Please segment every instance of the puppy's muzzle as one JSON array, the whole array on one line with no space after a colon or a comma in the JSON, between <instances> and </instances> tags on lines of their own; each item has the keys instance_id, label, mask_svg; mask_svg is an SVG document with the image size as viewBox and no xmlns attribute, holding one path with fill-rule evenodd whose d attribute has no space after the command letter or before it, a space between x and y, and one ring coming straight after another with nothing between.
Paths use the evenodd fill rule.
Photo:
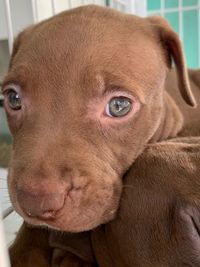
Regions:
<instances>
[{"instance_id":1,"label":"puppy's muzzle","mask_svg":"<svg viewBox=\"0 0 200 267\"><path fill-rule=\"evenodd\" d=\"M30 185L25 185L17 190L17 199L20 206L24 213L30 217L35 217L39 219L46 220L52 220L56 218L57 212L63 208L65 201L66 197L70 190L70 185L65 184L54 181L43 181L42 186L39 183L37 186L29 184Z\"/></svg>"}]
</instances>

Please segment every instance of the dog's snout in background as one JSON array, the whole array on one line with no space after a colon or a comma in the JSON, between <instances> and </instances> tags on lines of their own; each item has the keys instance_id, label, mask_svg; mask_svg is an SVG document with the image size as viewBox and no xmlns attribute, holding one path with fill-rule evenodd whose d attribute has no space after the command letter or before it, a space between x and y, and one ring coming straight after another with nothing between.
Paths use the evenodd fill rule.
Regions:
<instances>
[{"instance_id":1,"label":"dog's snout in background","mask_svg":"<svg viewBox=\"0 0 200 267\"><path fill-rule=\"evenodd\" d=\"M118 207L122 189L122 176L150 141L156 141L176 136L183 126L183 116L173 100L164 90L165 81L171 65L171 56L176 64L182 98L193 107L195 103L189 85L180 44L177 36L162 19L145 19L130 15L126 15L113 10L94 6L87 6L68 11L29 28L20 34L16 40L8 74L4 80L3 93L5 97L5 107L14 142L13 153L8 182L11 199L16 210L29 223L39 225L46 224L50 227L66 231L77 232L91 229L114 218Z\"/></svg>"}]
</instances>

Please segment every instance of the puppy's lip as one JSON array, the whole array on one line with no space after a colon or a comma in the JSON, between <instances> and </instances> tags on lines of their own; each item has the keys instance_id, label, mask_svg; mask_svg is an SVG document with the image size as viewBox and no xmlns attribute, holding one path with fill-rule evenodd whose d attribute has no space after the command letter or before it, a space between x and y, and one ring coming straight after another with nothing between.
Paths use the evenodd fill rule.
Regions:
<instances>
[{"instance_id":1,"label":"puppy's lip","mask_svg":"<svg viewBox=\"0 0 200 267\"><path fill-rule=\"evenodd\" d=\"M42 217L38 216L35 216L31 214L32 213L28 211L24 213L26 213L26 216L27 214L29 218L36 218L41 221L52 221L56 220L57 216L57 214L61 209L62 211L63 206L62 208L56 211L47 211L44 215L43 213Z\"/></svg>"},{"instance_id":2,"label":"puppy's lip","mask_svg":"<svg viewBox=\"0 0 200 267\"><path fill-rule=\"evenodd\" d=\"M38 217L33 217L29 216L23 211L19 205L17 205L16 210L24 219L27 223L34 226L35 227L46 227L50 229L54 229L58 231L78 232L87 231L96 227L100 224L105 223L103 222L97 223L96 220L96 215L95 217L91 217L89 221L85 222L78 223L78 218L76 219L77 215L73 215L71 219L67 220L67 225L65 221L68 212L70 213L73 212L73 207L68 211L68 204L67 202L68 198L66 195L66 199L63 206L60 210L58 210L55 217L50 218L46 219L44 218L42 219ZM114 212L113 214L112 212L112 218L113 216ZM109 217L108 222L110 219ZM89 227L88 225L89 222Z\"/></svg>"},{"instance_id":3,"label":"puppy's lip","mask_svg":"<svg viewBox=\"0 0 200 267\"><path fill-rule=\"evenodd\" d=\"M13 202L15 209L24 219L27 223L36 227L47 227L51 229L55 229L59 231L78 232L87 231L92 229L103 223L106 223L114 218L114 212L108 212L110 209L110 205L117 209L117 203L119 202L114 201L115 197L110 196L112 199L111 203L104 203L103 206L99 206L99 201L98 204L98 209L94 209L95 205L95 197L93 198L94 202L90 202L82 208L82 202L86 203L87 198L90 197L91 189L91 183L84 184L79 185L77 184L73 184L72 189L66 194L64 204L62 208L56 212L56 216L48 219L44 218L31 217L26 214L21 207L18 202L16 198L13 198ZM115 186L112 193L116 192L114 191ZM85 189L88 193L86 195Z\"/></svg>"}]
</instances>

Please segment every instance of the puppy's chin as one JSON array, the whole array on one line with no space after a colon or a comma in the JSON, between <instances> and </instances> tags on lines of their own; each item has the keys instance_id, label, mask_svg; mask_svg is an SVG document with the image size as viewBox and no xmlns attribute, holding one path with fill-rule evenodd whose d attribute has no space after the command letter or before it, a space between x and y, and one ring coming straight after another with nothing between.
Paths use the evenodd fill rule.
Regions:
<instances>
[{"instance_id":1,"label":"puppy's chin","mask_svg":"<svg viewBox=\"0 0 200 267\"><path fill-rule=\"evenodd\" d=\"M26 222L35 226L44 227L46 227L60 231L71 232L73 233L87 231L95 228L100 225L108 222L115 218L118 206L119 205L117 205L119 201L116 201L115 206L109 207L101 207L103 208L97 207L95 210L95 207L91 207L91 210L88 206L88 210L82 211L78 211L78 210L74 212L69 210L70 209L64 207L62 211L59 211L63 214L60 214L57 218L50 220L42 220L35 218L29 217L22 212L23 211L17 212L23 217ZM71 213L70 215L68 214Z\"/></svg>"},{"instance_id":2,"label":"puppy's chin","mask_svg":"<svg viewBox=\"0 0 200 267\"><path fill-rule=\"evenodd\" d=\"M45 227L59 231L61 231L75 233L91 230L102 224L106 223L114 219L116 215L117 209L117 207L116 207L111 210L106 212L108 213L101 217L99 217L98 210L96 213L90 214L90 212L84 214L76 217L68 216L68 212L63 211L63 215L59 218L52 220L42 220L35 218L31 218L25 215L20 212L24 219L27 223L37 227Z\"/></svg>"},{"instance_id":3,"label":"puppy's chin","mask_svg":"<svg viewBox=\"0 0 200 267\"><path fill-rule=\"evenodd\" d=\"M118 208L121 195L122 187L122 183L119 178L110 184L109 184L96 188L91 186L90 190L86 192L82 191L78 192L72 190L70 194L66 197L65 202L62 208L57 212L55 217L51 219L42 219L32 216L27 215L20 206L19 202L17 200L15 191L11 195L11 200L15 209L18 214L22 216L27 223L35 226L42 227L46 227L57 230L75 233L78 232L87 231L95 228L100 225L112 220L116 215Z\"/></svg>"}]
</instances>

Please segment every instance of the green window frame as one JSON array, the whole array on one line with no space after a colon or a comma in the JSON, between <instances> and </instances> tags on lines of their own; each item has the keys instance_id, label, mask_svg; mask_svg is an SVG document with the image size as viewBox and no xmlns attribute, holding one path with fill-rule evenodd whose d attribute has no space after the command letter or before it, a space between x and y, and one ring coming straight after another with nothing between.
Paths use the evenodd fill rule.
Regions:
<instances>
[{"instance_id":1,"label":"green window frame","mask_svg":"<svg viewBox=\"0 0 200 267\"><path fill-rule=\"evenodd\" d=\"M147 15L160 15L164 17L169 23L174 30L178 33L180 38L182 42L187 65L190 68L196 68L200 67L200 28L199 30L200 24L200 0L147 0Z\"/></svg>"}]
</instances>

